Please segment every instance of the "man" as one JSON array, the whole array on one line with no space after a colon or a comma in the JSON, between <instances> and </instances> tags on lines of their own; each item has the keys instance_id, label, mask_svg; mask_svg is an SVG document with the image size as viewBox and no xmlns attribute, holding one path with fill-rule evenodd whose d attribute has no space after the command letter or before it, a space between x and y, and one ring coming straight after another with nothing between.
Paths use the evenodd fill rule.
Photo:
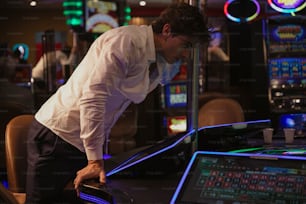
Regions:
<instances>
[{"instance_id":1,"label":"man","mask_svg":"<svg viewBox=\"0 0 306 204\"><path fill-rule=\"evenodd\" d=\"M151 26L137 26L133 25L122 27L108 31L95 40L84 58L75 70L65 85L59 88L55 94L44 104L36 114L33 126L29 133L27 193L27 203L47 203L59 195L69 179L75 178L74 183L76 190L82 181L93 178L98 178L101 183L106 183L103 159L103 147L112 127L120 115L131 102L136 103L143 101L149 92L156 88L159 83L165 83L176 73L172 70L177 70L182 59L189 57L191 45L199 40L208 41L208 30L202 16L197 8L184 3L169 6ZM158 66L149 66L154 64Z\"/></svg>"}]
</instances>

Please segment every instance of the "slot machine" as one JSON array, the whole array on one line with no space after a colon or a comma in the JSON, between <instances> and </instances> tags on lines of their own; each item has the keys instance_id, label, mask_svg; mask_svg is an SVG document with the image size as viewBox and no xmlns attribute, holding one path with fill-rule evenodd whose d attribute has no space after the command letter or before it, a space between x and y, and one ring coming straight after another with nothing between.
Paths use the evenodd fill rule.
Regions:
<instances>
[{"instance_id":1,"label":"slot machine","mask_svg":"<svg viewBox=\"0 0 306 204\"><path fill-rule=\"evenodd\" d=\"M179 133L186 132L187 130L187 72L187 67L183 64L180 68L180 72L176 75L170 83L163 86L161 90L161 95L162 107L164 111L163 123L166 130L166 136L173 136Z\"/></svg>"},{"instance_id":2,"label":"slot machine","mask_svg":"<svg viewBox=\"0 0 306 204\"><path fill-rule=\"evenodd\" d=\"M296 136L305 136L306 128L306 56L306 18L302 15L280 15L267 19L267 25L266 45L267 49L267 63L269 84L268 91L271 116L274 128L277 132L282 132L281 129L291 127L297 129Z\"/></svg>"}]
</instances>

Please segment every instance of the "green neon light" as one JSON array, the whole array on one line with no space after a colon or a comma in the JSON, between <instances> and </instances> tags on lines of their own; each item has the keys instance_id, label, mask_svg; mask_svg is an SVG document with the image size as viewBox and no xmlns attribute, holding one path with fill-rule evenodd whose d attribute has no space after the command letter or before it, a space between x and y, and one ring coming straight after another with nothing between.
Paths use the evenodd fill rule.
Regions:
<instances>
[{"instance_id":1,"label":"green neon light","mask_svg":"<svg viewBox=\"0 0 306 204\"><path fill-rule=\"evenodd\" d=\"M124 21L123 25L128 25L128 21L132 20L131 19L131 14L130 16L131 12L131 8L128 6L124 8L125 17L124 15L125 23Z\"/></svg>"},{"instance_id":2,"label":"green neon light","mask_svg":"<svg viewBox=\"0 0 306 204\"><path fill-rule=\"evenodd\" d=\"M82 7L83 3L80 1L76 1L70 2L64 1L62 5L64 6L62 7Z\"/></svg>"},{"instance_id":3,"label":"green neon light","mask_svg":"<svg viewBox=\"0 0 306 204\"><path fill-rule=\"evenodd\" d=\"M131 16L125 16L125 20L129 21L130 19L131 21Z\"/></svg>"},{"instance_id":4,"label":"green neon light","mask_svg":"<svg viewBox=\"0 0 306 204\"><path fill-rule=\"evenodd\" d=\"M229 152L237 153L246 152L255 151L265 149L262 147L259 147L255 148L248 148L236 150L230 151Z\"/></svg>"},{"instance_id":5,"label":"green neon light","mask_svg":"<svg viewBox=\"0 0 306 204\"><path fill-rule=\"evenodd\" d=\"M78 26L82 25L83 21L82 19L83 11L83 1L81 0L64 0L63 4L62 2L63 9L64 7L63 15L67 17L66 24L72 26Z\"/></svg>"},{"instance_id":6,"label":"green neon light","mask_svg":"<svg viewBox=\"0 0 306 204\"><path fill-rule=\"evenodd\" d=\"M81 10L66 10L63 12L65 16L70 15L74 15L79 16L83 15L83 11Z\"/></svg>"},{"instance_id":7,"label":"green neon light","mask_svg":"<svg viewBox=\"0 0 306 204\"><path fill-rule=\"evenodd\" d=\"M73 18L69 18L71 19L67 19L66 23L69 25L75 26L80 25L82 24L82 20L81 19Z\"/></svg>"},{"instance_id":8,"label":"green neon light","mask_svg":"<svg viewBox=\"0 0 306 204\"><path fill-rule=\"evenodd\" d=\"M125 7L124 11L126 12L124 13L131 13L131 8L129 7Z\"/></svg>"}]
</instances>

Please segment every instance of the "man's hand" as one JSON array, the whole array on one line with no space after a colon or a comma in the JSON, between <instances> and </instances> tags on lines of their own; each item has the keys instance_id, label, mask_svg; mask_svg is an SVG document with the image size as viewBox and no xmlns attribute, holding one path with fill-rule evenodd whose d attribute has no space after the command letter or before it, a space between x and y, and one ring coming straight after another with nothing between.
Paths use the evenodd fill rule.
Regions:
<instances>
[{"instance_id":1,"label":"man's hand","mask_svg":"<svg viewBox=\"0 0 306 204\"><path fill-rule=\"evenodd\" d=\"M88 165L84 168L82 169L77 172L77 175L74 181L74 187L77 191L78 193L78 188L81 182L85 180L90 179L99 178L99 180L101 184L105 184L106 182L106 178L104 168L104 164L103 160L94 160L96 161L91 160L93 161L88 161Z\"/></svg>"}]
</instances>

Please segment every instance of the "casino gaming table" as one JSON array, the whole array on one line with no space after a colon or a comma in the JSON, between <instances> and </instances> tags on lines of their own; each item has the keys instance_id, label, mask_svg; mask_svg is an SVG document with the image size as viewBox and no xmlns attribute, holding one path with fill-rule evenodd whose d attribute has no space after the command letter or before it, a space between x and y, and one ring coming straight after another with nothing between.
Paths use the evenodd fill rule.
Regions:
<instances>
[{"instance_id":1,"label":"casino gaming table","mask_svg":"<svg viewBox=\"0 0 306 204\"><path fill-rule=\"evenodd\" d=\"M169 204L187 165L192 155L192 144L185 140L195 132L188 132L190 133L178 135L166 140L153 145L139 148L110 158L105 161L105 166L107 173L107 182L105 186L96 186L98 183L93 183L85 184L84 191L85 195L94 195L99 199L98 197L104 194L103 198L107 198L109 202L99 202L102 203L123 203L127 204L131 203L148 204ZM242 147L240 148L228 149L229 152L261 154L270 154L302 156L306 156L306 141L305 137L296 138L292 144L286 144L284 138L275 138L271 144L264 144L263 138L260 131L256 130L257 134L255 138L253 133L251 138L240 137L244 141L236 143ZM217 127L219 132L225 126ZM247 133L244 130L243 134ZM87 201L85 203L92 203ZM231 140L230 146L233 141ZM147 155L153 155L152 157Z\"/></svg>"}]
</instances>

